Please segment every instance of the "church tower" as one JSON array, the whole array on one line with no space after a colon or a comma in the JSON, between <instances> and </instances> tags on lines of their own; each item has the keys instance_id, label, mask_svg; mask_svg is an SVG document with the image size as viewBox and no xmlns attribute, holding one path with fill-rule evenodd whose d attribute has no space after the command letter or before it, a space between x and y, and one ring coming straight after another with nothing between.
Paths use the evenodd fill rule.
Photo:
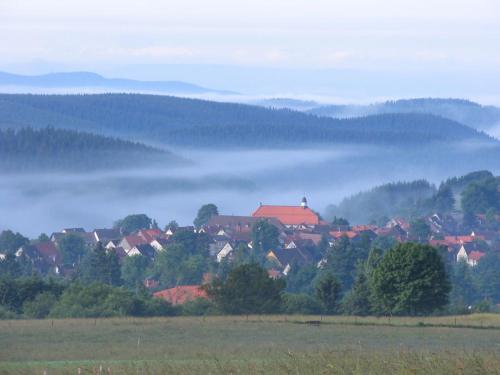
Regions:
<instances>
[{"instance_id":1,"label":"church tower","mask_svg":"<svg viewBox=\"0 0 500 375\"><path fill-rule=\"evenodd\" d=\"M302 199L301 203L301 207L303 208L307 208L308 206L306 197L304 196Z\"/></svg>"}]
</instances>

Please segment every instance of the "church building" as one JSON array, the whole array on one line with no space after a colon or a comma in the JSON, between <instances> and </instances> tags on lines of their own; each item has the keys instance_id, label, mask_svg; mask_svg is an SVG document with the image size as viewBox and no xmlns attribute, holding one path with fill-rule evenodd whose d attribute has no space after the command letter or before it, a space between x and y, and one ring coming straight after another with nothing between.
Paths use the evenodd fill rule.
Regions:
<instances>
[{"instance_id":1,"label":"church building","mask_svg":"<svg viewBox=\"0 0 500 375\"><path fill-rule=\"evenodd\" d=\"M260 205L252 215L253 217L266 218L274 218L278 220L287 227L298 227L303 225L308 226L315 226L320 224L320 219L319 215L309 208L307 203L307 199L304 197L299 206Z\"/></svg>"}]
</instances>

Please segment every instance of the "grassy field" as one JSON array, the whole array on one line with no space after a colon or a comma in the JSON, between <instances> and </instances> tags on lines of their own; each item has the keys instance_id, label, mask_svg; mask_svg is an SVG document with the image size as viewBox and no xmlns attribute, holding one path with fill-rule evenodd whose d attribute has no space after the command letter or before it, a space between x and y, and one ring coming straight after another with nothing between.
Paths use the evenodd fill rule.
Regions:
<instances>
[{"instance_id":1,"label":"grassy field","mask_svg":"<svg viewBox=\"0 0 500 375\"><path fill-rule=\"evenodd\" d=\"M459 317L411 318L376 318L285 316L215 317L200 318L188 317L136 319L89 319L0 321L0 374L109 374L159 374L170 373L193 374L463 374L500 374L500 315L481 314Z\"/></svg>"}]
</instances>

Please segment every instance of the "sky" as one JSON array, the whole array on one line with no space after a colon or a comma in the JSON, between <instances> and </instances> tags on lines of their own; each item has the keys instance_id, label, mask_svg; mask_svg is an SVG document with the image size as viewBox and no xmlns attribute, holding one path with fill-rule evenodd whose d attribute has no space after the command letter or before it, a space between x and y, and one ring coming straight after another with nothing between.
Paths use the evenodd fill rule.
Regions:
<instances>
[{"instance_id":1,"label":"sky","mask_svg":"<svg viewBox=\"0 0 500 375\"><path fill-rule=\"evenodd\" d=\"M459 94L482 95L486 99L495 97L500 69L500 0L354 0L344 1L322 0L255 0L251 1L213 0L154 1L108 0L63 1L53 0L0 0L0 69L18 73L34 74L65 70L91 70L110 76L119 74L127 78L148 79L184 79L192 77L195 83L256 92L260 89L244 76L262 74L266 82L260 90L306 91L312 94L353 95L343 83L337 91L327 90L319 84L323 80L330 86L329 76L334 72L346 72L348 78L358 73L370 80L369 75L394 74L396 82L408 78L415 85L406 88L408 95L425 93L425 85L435 83L429 94L446 95ZM232 87L218 67L239 68L232 80L237 87ZM286 83L296 75L310 85ZM378 93L405 96L404 89ZM450 90L442 92L437 85L452 85ZM368 90L367 96L377 95L377 90ZM477 84L477 79L486 81L483 87ZM276 83L269 82L276 75Z\"/></svg>"}]
</instances>

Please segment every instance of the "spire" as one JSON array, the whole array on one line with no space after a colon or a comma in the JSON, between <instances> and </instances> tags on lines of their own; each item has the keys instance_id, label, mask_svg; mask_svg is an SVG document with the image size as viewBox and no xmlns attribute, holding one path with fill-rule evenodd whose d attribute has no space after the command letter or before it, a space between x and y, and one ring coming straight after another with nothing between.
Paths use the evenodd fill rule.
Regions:
<instances>
[{"instance_id":1,"label":"spire","mask_svg":"<svg viewBox=\"0 0 500 375\"><path fill-rule=\"evenodd\" d=\"M301 207L303 208L307 208L308 206L306 197L304 196L302 199L301 203Z\"/></svg>"}]
</instances>

